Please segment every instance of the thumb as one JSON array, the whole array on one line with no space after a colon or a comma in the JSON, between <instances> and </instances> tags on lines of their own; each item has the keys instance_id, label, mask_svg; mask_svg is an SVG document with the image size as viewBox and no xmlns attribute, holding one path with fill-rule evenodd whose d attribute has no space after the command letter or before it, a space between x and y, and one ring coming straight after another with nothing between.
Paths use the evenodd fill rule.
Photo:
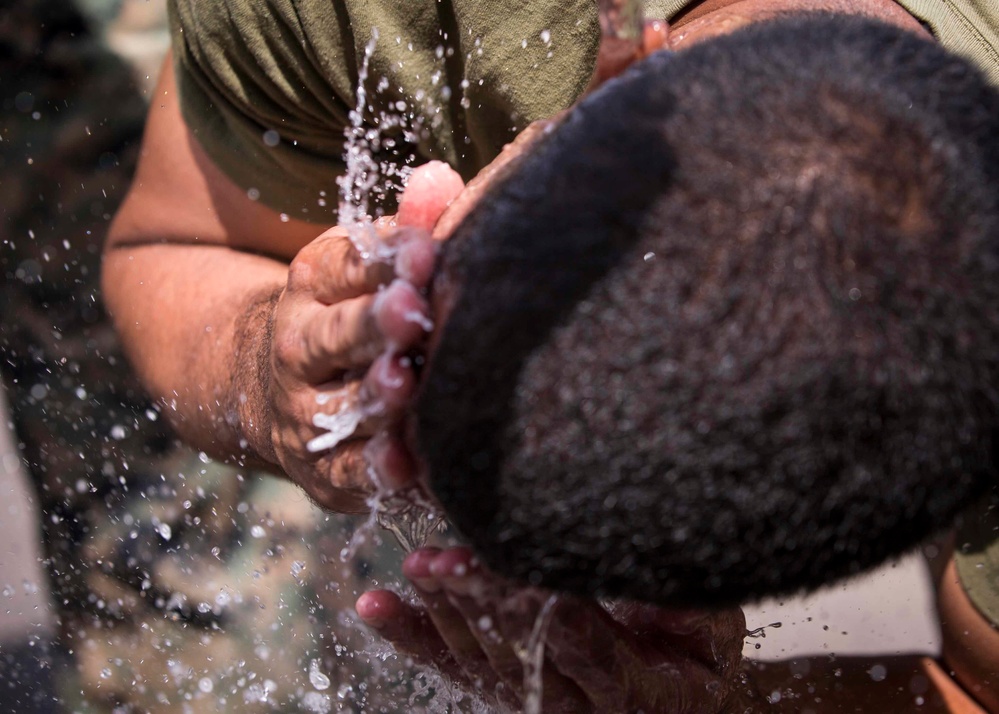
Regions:
<instances>
[{"instance_id":1,"label":"thumb","mask_svg":"<svg viewBox=\"0 0 999 714\"><path fill-rule=\"evenodd\" d=\"M400 200L398 212L396 218L398 225L419 228L431 232L446 208L464 190L464 182L458 173L443 161L432 161L415 169L410 177L406 188Z\"/></svg>"}]
</instances>

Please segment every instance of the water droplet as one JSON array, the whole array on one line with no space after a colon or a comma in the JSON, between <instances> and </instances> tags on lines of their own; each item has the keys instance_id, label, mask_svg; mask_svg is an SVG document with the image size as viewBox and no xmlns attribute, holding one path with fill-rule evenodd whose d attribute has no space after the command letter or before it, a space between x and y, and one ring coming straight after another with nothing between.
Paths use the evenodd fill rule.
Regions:
<instances>
[{"instance_id":1,"label":"water droplet","mask_svg":"<svg viewBox=\"0 0 999 714\"><path fill-rule=\"evenodd\" d=\"M276 147L280 142L280 135L276 130L270 129L265 131L262 138L264 144L269 147Z\"/></svg>"},{"instance_id":2,"label":"water droplet","mask_svg":"<svg viewBox=\"0 0 999 714\"><path fill-rule=\"evenodd\" d=\"M213 684L212 680L208 677L202 677L198 683L198 687L201 692L206 693L211 693L213 690Z\"/></svg>"},{"instance_id":3,"label":"water droplet","mask_svg":"<svg viewBox=\"0 0 999 714\"><path fill-rule=\"evenodd\" d=\"M540 37L543 43L548 44L551 40L551 33L547 28L540 33Z\"/></svg>"},{"instance_id":4,"label":"water droplet","mask_svg":"<svg viewBox=\"0 0 999 714\"><path fill-rule=\"evenodd\" d=\"M266 534L265 530L260 524L255 524L250 528L250 533L253 538L263 538Z\"/></svg>"},{"instance_id":5,"label":"water droplet","mask_svg":"<svg viewBox=\"0 0 999 714\"><path fill-rule=\"evenodd\" d=\"M158 534L166 541L170 541L172 537L172 530L170 525L166 523L159 523L156 527Z\"/></svg>"},{"instance_id":6,"label":"water droplet","mask_svg":"<svg viewBox=\"0 0 999 714\"><path fill-rule=\"evenodd\" d=\"M881 664L875 664L867 671L872 681L876 682L880 682L885 680L887 676L887 670L885 666Z\"/></svg>"},{"instance_id":7,"label":"water droplet","mask_svg":"<svg viewBox=\"0 0 999 714\"><path fill-rule=\"evenodd\" d=\"M432 332L434 327L434 322L430 319L419 310L406 311L403 315L403 320L419 325L425 332Z\"/></svg>"},{"instance_id":8,"label":"water droplet","mask_svg":"<svg viewBox=\"0 0 999 714\"><path fill-rule=\"evenodd\" d=\"M302 707L307 711L317 714L328 714L332 709L332 704L329 695L314 692L307 692L302 696L301 701Z\"/></svg>"},{"instance_id":9,"label":"water droplet","mask_svg":"<svg viewBox=\"0 0 999 714\"><path fill-rule=\"evenodd\" d=\"M316 690L324 690L330 687L331 682L328 676L321 672L319 668L320 662L317 658L310 661L309 674L309 681Z\"/></svg>"}]
</instances>

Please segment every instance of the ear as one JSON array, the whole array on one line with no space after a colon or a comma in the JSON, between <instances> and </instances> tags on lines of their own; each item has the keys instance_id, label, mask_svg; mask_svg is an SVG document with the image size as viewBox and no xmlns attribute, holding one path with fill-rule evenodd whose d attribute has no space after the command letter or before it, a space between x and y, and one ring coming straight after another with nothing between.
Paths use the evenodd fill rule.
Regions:
<instances>
[{"instance_id":1,"label":"ear","mask_svg":"<svg viewBox=\"0 0 999 714\"><path fill-rule=\"evenodd\" d=\"M608 80L621 74L632 64L654 53L667 47L669 35L669 24L663 20L645 20L642 27L641 37L637 39L630 39L618 36L608 31L602 32L594 72L583 96L589 94Z\"/></svg>"}]
</instances>

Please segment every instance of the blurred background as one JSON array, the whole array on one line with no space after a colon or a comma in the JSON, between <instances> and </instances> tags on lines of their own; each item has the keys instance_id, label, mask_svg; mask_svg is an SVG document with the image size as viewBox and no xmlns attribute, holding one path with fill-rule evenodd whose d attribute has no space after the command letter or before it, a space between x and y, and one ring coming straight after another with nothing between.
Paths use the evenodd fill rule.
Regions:
<instances>
[{"instance_id":1,"label":"blurred background","mask_svg":"<svg viewBox=\"0 0 999 714\"><path fill-rule=\"evenodd\" d=\"M139 518L114 516L121 510L119 490L139 472L124 446L133 431L145 433L139 453L166 452L155 414L131 386L115 388L112 400L101 397L102 371L87 366L95 362L116 373L123 369L96 294L100 243L134 166L143 114L168 43L164 0L19 0L0 4L0 274L0 347L5 389L0 392L0 712L54 712L75 710L65 701L66 681L76 670L83 679L116 681L122 658L102 650L106 619L95 619L96 629L74 627L81 598L109 617L104 595L94 596L92 573L113 571L92 531L104 519L136 529ZM865 576L805 598L760 603L747 609L749 629L764 628L746 642L746 654L770 660L817 654L937 653L939 645L927 572L920 555L914 555ZM150 517L149 544L171 539L172 529L162 509ZM213 691L211 681L194 674L193 701ZM287 520L312 517L299 494ZM301 697L305 711L324 711L324 699ZM116 712L125 695L106 698L107 709ZM84 651L97 653L94 667L81 660ZM297 579L305 560L294 560L291 569ZM84 552L92 560L62 563L60 557L79 559ZM298 673L313 666L308 659L297 662ZM233 506L242 514L247 501L236 499ZM112 559L134 557L114 549ZM138 577L145 593L149 573ZM131 685L125 677L119 687L125 692ZM257 701L244 696L242 707ZM80 467L90 459L100 466ZM198 575L181 568L192 581Z\"/></svg>"}]
</instances>

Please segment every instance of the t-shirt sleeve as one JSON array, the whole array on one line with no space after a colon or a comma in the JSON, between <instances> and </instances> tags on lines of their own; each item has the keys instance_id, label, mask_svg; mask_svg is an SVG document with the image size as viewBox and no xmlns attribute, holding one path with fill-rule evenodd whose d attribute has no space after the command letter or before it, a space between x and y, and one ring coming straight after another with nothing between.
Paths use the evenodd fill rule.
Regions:
<instances>
[{"instance_id":1,"label":"t-shirt sleeve","mask_svg":"<svg viewBox=\"0 0 999 714\"><path fill-rule=\"evenodd\" d=\"M298 18L293 0L171 0L169 7L175 70L184 120L211 160L252 198L277 211L302 220L327 224L335 222L337 179L344 171L344 131L353 98L351 79L356 61L348 22L338 27L336 13L331 9L330 30L342 55L334 64L343 68L341 73L322 72Z\"/></svg>"}]
</instances>

